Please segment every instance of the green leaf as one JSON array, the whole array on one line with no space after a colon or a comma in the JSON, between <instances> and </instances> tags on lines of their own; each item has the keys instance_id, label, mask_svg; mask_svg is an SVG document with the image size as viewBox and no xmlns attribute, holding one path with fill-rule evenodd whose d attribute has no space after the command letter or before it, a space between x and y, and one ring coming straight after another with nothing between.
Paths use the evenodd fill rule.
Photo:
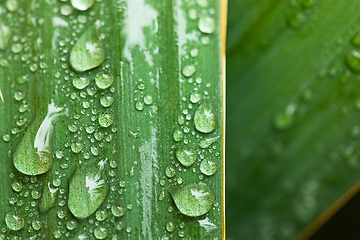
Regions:
<instances>
[{"instance_id":1,"label":"green leaf","mask_svg":"<svg viewBox=\"0 0 360 240\"><path fill-rule=\"evenodd\" d=\"M139 0L92 0L50 1L0 0L0 132L1 188L0 239L221 239L224 235L224 145L224 108L223 67L225 6L216 0L177 1ZM177 155L177 149L191 149L192 155ZM192 204L184 208L182 198L191 200ZM172 197L169 189L177 189Z\"/></svg>"},{"instance_id":2,"label":"green leaf","mask_svg":"<svg viewBox=\"0 0 360 240\"><path fill-rule=\"evenodd\" d=\"M338 1L310 1L306 0L290 1L261 1L239 0L230 2L229 15L227 70L227 110L227 144L227 223L229 239L291 239L326 209L359 180L359 93L358 57L356 53L359 49L356 39L359 31L358 24L360 16L356 9L359 3L355 1L342 2Z\"/></svg>"}]
</instances>

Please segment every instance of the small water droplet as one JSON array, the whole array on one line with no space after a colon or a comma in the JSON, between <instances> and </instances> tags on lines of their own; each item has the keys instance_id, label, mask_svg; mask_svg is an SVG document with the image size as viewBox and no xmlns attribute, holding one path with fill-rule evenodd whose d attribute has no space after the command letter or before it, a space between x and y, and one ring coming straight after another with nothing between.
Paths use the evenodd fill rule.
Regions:
<instances>
[{"instance_id":1,"label":"small water droplet","mask_svg":"<svg viewBox=\"0 0 360 240\"><path fill-rule=\"evenodd\" d=\"M103 96L100 98L100 102L103 107L110 107L114 101L113 97L111 96Z\"/></svg>"},{"instance_id":2,"label":"small water droplet","mask_svg":"<svg viewBox=\"0 0 360 240\"><path fill-rule=\"evenodd\" d=\"M24 228L24 218L18 213L14 212L10 212L6 214L5 218L5 222L7 226L10 230L17 231L18 231Z\"/></svg>"},{"instance_id":3,"label":"small water droplet","mask_svg":"<svg viewBox=\"0 0 360 240\"><path fill-rule=\"evenodd\" d=\"M197 11L194 9L190 9L188 13L189 18L192 20L196 20L197 18Z\"/></svg>"},{"instance_id":4,"label":"small water droplet","mask_svg":"<svg viewBox=\"0 0 360 240\"><path fill-rule=\"evenodd\" d=\"M99 115L98 121L99 121L100 126L104 127L108 127L112 125L114 120L113 114L109 112L105 112L105 113Z\"/></svg>"},{"instance_id":5,"label":"small water droplet","mask_svg":"<svg viewBox=\"0 0 360 240\"><path fill-rule=\"evenodd\" d=\"M92 7L95 1L96 0L71 0L71 4L74 5L72 6L78 10L83 11L87 10Z\"/></svg>"},{"instance_id":6,"label":"small water droplet","mask_svg":"<svg viewBox=\"0 0 360 240\"><path fill-rule=\"evenodd\" d=\"M41 221L37 219L34 219L31 224L33 229L37 231L41 229L42 225Z\"/></svg>"},{"instance_id":7,"label":"small water droplet","mask_svg":"<svg viewBox=\"0 0 360 240\"><path fill-rule=\"evenodd\" d=\"M144 100L143 98L145 104L147 105L151 105L153 103L153 99L152 96L148 95L144 96Z\"/></svg>"},{"instance_id":8,"label":"small water droplet","mask_svg":"<svg viewBox=\"0 0 360 240\"><path fill-rule=\"evenodd\" d=\"M3 135L3 139L5 142L9 142L11 139L11 135L6 133L6 134Z\"/></svg>"},{"instance_id":9,"label":"small water droplet","mask_svg":"<svg viewBox=\"0 0 360 240\"><path fill-rule=\"evenodd\" d=\"M183 166L188 167L192 165L196 160L197 159L197 155L195 151L193 150L181 148L177 148L175 152L176 157Z\"/></svg>"},{"instance_id":10,"label":"small water droplet","mask_svg":"<svg viewBox=\"0 0 360 240\"><path fill-rule=\"evenodd\" d=\"M216 116L213 108L212 105L206 103L202 103L195 112L194 119L195 128L199 131L203 133L209 133L215 130L217 125Z\"/></svg>"},{"instance_id":11,"label":"small water droplet","mask_svg":"<svg viewBox=\"0 0 360 240\"><path fill-rule=\"evenodd\" d=\"M106 220L108 216L107 212L104 210L98 210L95 215L96 219L101 222L102 221Z\"/></svg>"},{"instance_id":12,"label":"small water droplet","mask_svg":"<svg viewBox=\"0 0 360 240\"><path fill-rule=\"evenodd\" d=\"M216 162L210 159L204 159L200 164L200 171L204 174L208 176L214 175L217 170L218 166L217 166Z\"/></svg>"},{"instance_id":13,"label":"small water droplet","mask_svg":"<svg viewBox=\"0 0 360 240\"><path fill-rule=\"evenodd\" d=\"M75 220L71 220L67 222L66 225L67 229L69 230L73 230L78 226L78 222Z\"/></svg>"},{"instance_id":14,"label":"small water droplet","mask_svg":"<svg viewBox=\"0 0 360 240\"><path fill-rule=\"evenodd\" d=\"M135 106L136 110L141 111L144 109L144 103L143 103L139 101L137 102L136 102Z\"/></svg>"},{"instance_id":15,"label":"small water droplet","mask_svg":"<svg viewBox=\"0 0 360 240\"><path fill-rule=\"evenodd\" d=\"M19 3L18 0L7 0L6 3L6 9L7 7L8 11L13 12L17 11L19 7Z\"/></svg>"},{"instance_id":16,"label":"small water droplet","mask_svg":"<svg viewBox=\"0 0 360 240\"><path fill-rule=\"evenodd\" d=\"M22 44L18 43L14 43L13 45L12 43L11 50L14 54L20 53L23 49L23 48Z\"/></svg>"},{"instance_id":17,"label":"small water droplet","mask_svg":"<svg viewBox=\"0 0 360 240\"><path fill-rule=\"evenodd\" d=\"M196 69L194 65L187 65L185 66L184 66L182 70L182 74L186 77L190 77L195 73Z\"/></svg>"},{"instance_id":18,"label":"small water droplet","mask_svg":"<svg viewBox=\"0 0 360 240\"><path fill-rule=\"evenodd\" d=\"M301 5L306 8L309 8L313 6L315 2L315 0L302 0Z\"/></svg>"},{"instance_id":19,"label":"small water droplet","mask_svg":"<svg viewBox=\"0 0 360 240\"><path fill-rule=\"evenodd\" d=\"M216 141L219 137L214 137L212 138L208 138L204 139L199 142L199 147L204 149L207 148Z\"/></svg>"},{"instance_id":20,"label":"small water droplet","mask_svg":"<svg viewBox=\"0 0 360 240\"><path fill-rule=\"evenodd\" d=\"M72 143L71 144L71 148L72 152L77 153L79 153L83 148L83 143L81 142L74 142Z\"/></svg>"},{"instance_id":21,"label":"small water droplet","mask_svg":"<svg viewBox=\"0 0 360 240\"><path fill-rule=\"evenodd\" d=\"M193 217L197 217L205 214L209 212L214 202L214 195L212 191L209 186L204 183L192 183L194 184L189 184L179 188L174 187L169 190L170 194L174 201L176 206L181 213L187 216Z\"/></svg>"},{"instance_id":22,"label":"small water droplet","mask_svg":"<svg viewBox=\"0 0 360 240\"><path fill-rule=\"evenodd\" d=\"M112 85L114 79L112 75L110 73L106 72L99 72L95 77L95 82L97 86L101 89L106 89Z\"/></svg>"},{"instance_id":23,"label":"small water droplet","mask_svg":"<svg viewBox=\"0 0 360 240\"><path fill-rule=\"evenodd\" d=\"M215 22L214 18L208 16L204 16L199 19L198 26L199 30L203 33L210 34L214 33L215 29Z\"/></svg>"},{"instance_id":24,"label":"small water droplet","mask_svg":"<svg viewBox=\"0 0 360 240\"><path fill-rule=\"evenodd\" d=\"M99 227L101 226L97 227L94 230L94 235L96 239L104 239L108 236L108 232L107 228L103 227Z\"/></svg>"},{"instance_id":25,"label":"small water droplet","mask_svg":"<svg viewBox=\"0 0 360 240\"><path fill-rule=\"evenodd\" d=\"M80 37L73 47L70 53L70 64L75 71L82 72L92 69L102 64L105 58L105 54L101 40L100 40L95 27L91 27L85 31Z\"/></svg>"},{"instance_id":26,"label":"small water droplet","mask_svg":"<svg viewBox=\"0 0 360 240\"><path fill-rule=\"evenodd\" d=\"M173 136L174 140L177 142L181 141L183 139L183 135L184 135L182 131L179 129L178 129L174 131Z\"/></svg>"},{"instance_id":27,"label":"small water droplet","mask_svg":"<svg viewBox=\"0 0 360 240\"><path fill-rule=\"evenodd\" d=\"M86 77L76 77L78 78L74 78L72 82L74 87L78 89L83 89L89 85L90 84L90 80Z\"/></svg>"},{"instance_id":28,"label":"small water droplet","mask_svg":"<svg viewBox=\"0 0 360 240\"><path fill-rule=\"evenodd\" d=\"M196 103L198 103L201 99L201 94L197 93L192 93L190 97L190 101L195 104Z\"/></svg>"},{"instance_id":29,"label":"small water droplet","mask_svg":"<svg viewBox=\"0 0 360 240\"><path fill-rule=\"evenodd\" d=\"M116 217L120 217L125 215L126 211L127 210L123 207L119 205L112 205L111 210L112 214Z\"/></svg>"},{"instance_id":30,"label":"small water droplet","mask_svg":"<svg viewBox=\"0 0 360 240\"><path fill-rule=\"evenodd\" d=\"M166 227L165 225L167 231L171 233L172 232L175 230L175 224L174 223L169 221L169 222L166 223Z\"/></svg>"},{"instance_id":31,"label":"small water droplet","mask_svg":"<svg viewBox=\"0 0 360 240\"><path fill-rule=\"evenodd\" d=\"M20 192L22 190L23 186L21 182L16 181L12 183L12 189L16 192Z\"/></svg>"},{"instance_id":32,"label":"small water droplet","mask_svg":"<svg viewBox=\"0 0 360 240\"><path fill-rule=\"evenodd\" d=\"M208 0L196 0L196 4L200 7L204 7L204 8L208 6Z\"/></svg>"},{"instance_id":33,"label":"small water droplet","mask_svg":"<svg viewBox=\"0 0 360 240\"><path fill-rule=\"evenodd\" d=\"M168 166L167 168L166 166L165 173L168 178L173 178L176 174L176 169L172 166Z\"/></svg>"}]
</instances>

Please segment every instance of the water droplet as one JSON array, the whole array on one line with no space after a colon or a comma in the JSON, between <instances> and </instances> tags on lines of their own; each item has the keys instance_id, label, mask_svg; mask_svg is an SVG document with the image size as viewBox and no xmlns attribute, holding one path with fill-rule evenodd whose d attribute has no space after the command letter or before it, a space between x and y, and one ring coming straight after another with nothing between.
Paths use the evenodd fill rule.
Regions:
<instances>
[{"instance_id":1,"label":"water droplet","mask_svg":"<svg viewBox=\"0 0 360 240\"><path fill-rule=\"evenodd\" d=\"M141 111L144 109L144 104L141 102L136 102L135 106L136 110Z\"/></svg>"},{"instance_id":2,"label":"water droplet","mask_svg":"<svg viewBox=\"0 0 360 240\"><path fill-rule=\"evenodd\" d=\"M71 144L71 148L72 152L77 153L79 153L83 148L83 144L80 142L74 142L72 143Z\"/></svg>"},{"instance_id":3,"label":"water droplet","mask_svg":"<svg viewBox=\"0 0 360 240\"><path fill-rule=\"evenodd\" d=\"M43 193L40 200L39 209L41 213L45 213L46 212L55 206L57 195L58 188L53 188L52 189L51 184L49 180L44 186L43 191Z\"/></svg>"},{"instance_id":4,"label":"water droplet","mask_svg":"<svg viewBox=\"0 0 360 240\"><path fill-rule=\"evenodd\" d=\"M108 232L107 228L103 227L99 227L101 226L97 227L94 230L94 235L96 239L104 239L108 236Z\"/></svg>"},{"instance_id":5,"label":"water droplet","mask_svg":"<svg viewBox=\"0 0 360 240\"><path fill-rule=\"evenodd\" d=\"M195 128L199 131L203 133L209 133L215 130L215 129L217 125L216 116L213 108L212 105L206 103L202 103L195 112L194 119Z\"/></svg>"},{"instance_id":6,"label":"water droplet","mask_svg":"<svg viewBox=\"0 0 360 240\"><path fill-rule=\"evenodd\" d=\"M109 112L105 112L107 113L100 114L98 119L99 123L102 127L108 127L112 125L114 120L114 119L113 115Z\"/></svg>"},{"instance_id":7,"label":"water droplet","mask_svg":"<svg viewBox=\"0 0 360 240\"><path fill-rule=\"evenodd\" d=\"M144 103L147 105L151 105L153 103L153 99L152 96L148 95L147 95L145 96L144 97Z\"/></svg>"},{"instance_id":8,"label":"water droplet","mask_svg":"<svg viewBox=\"0 0 360 240\"><path fill-rule=\"evenodd\" d=\"M178 129L174 131L173 136L174 140L177 142L181 141L183 138L183 132L179 129Z\"/></svg>"},{"instance_id":9,"label":"water droplet","mask_svg":"<svg viewBox=\"0 0 360 240\"><path fill-rule=\"evenodd\" d=\"M67 222L66 225L67 229L70 230L74 230L78 225L77 221L73 220L71 220Z\"/></svg>"},{"instance_id":10,"label":"water droplet","mask_svg":"<svg viewBox=\"0 0 360 240\"><path fill-rule=\"evenodd\" d=\"M188 167L192 165L196 160L197 159L197 155L195 151L193 150L186 149L182 148L177 148L175 152L176 157L183 166Z\"/></svg>"},{"instance_id":11,"label":"water droplet","mask_svg":"<svg viewBox=\"0 0 360 240\"><path fill-rule=\"evenodd\" d=\"M71 5L72 3L73 7L77 9L77 10L84 11L92 7L95 1L96 0L71 0Z\"/></svg>"},{"instance_id":12,"label":"water droplet","mask_svg":"<svg viewBox=\"0 0 360 240\"><path fill-rule=\"evenodd\" d=\"M18 92L15 92L14 96L15 100L20 101L23 99L24 99L25 95L26 94L20 91L16 91Z\"/></svg>"},{"instance_id":13,"label":"water droplet","mask_svg":"<svg viewBox=\"0 0 360 240\"><path fill-rule=\"evenodd\" d=\"M172 188L169 190L170 194L174 201L179 211L183 214L187 216L193 217L197 217L209 212L214 202L214 195L212 191L209 186L204 183L195 183L189 184L184 186L180 188Z\"/></svg>"},{"instance_id":14,"label":"water droplet","mask_svg":"<svg viewBox=\"0 0 360 240\"><path fill-rule=\"evenodd\" d=\"M201 94L197 93L192 93L190 97L190 101L195 104L196 103L198 103L201 99Z\"/></svg>"},{"instance_id":15,"label":"water droplet","mask_svg":"<svg viewBox=\"0 0 360 240\"><path fill-rule=\"evenodd\" d=\"M174 167L170 166L168 166L167 168L166 166L165 173L168 178L173 178L176 174L176 169Z\"/></svg>"},{"instance_id":16,"label":"water droplet","mask_svg":"<svg viewBox=\"0 0 360 240\"><path fill-rule=\"evenodd\" d=\"M356 72L360 72L360 52L354 50L345 55L345 60L348 66L351 70Z\"/></svg>"},{"instance_id":17,"label":"water droplet","mask_svg":"<svg viewBox=\"0 0 360 240\"><path fill-rule=\"evenodd\" d=\"M74 78L72 82L74 87L78 89L83 89L89 85L90 84L90 80L86 77L76 77L78 78Z\"/></svg>"},{"instance_id":18,"label":"water droplet","mask_svg":"<svg viewBox=\"0 0 360 240\"><path fill-rule=\"evenodd\" d=\"M194 65L187 65L185 66L184 66L182 70L182 74L186 77L190 77L195 73L196 69Z\"/></svg>"},{"instance_id":19,"label":"water droplet","mask_svg":"<svg viewBox=\"0 0 360 240\"><path fill-rule=\"evenodd\" d=\"M112 85L114 79L112 75L110 73L106 72L99 72L95 77L95 82L97 86L101 89L106 89Z\"/></svg>"},{"instance_id":20,"label":"water droplet","mask_svg":"<svg viewBox=\"0 0 360 240\"><path fill-rule=\"evenodd\" d=\"M103 107L110 107L114 101L113 97L111 96L103 96L100 98L100 102Z\"/></svg>"},{"instance_id":21,"label":"water droplet","mask_svg":"<svg viewBox=\"0 0 360 240\"><path fill-rule=\"evenodd\" d=\"M74 240L88 240L90 239L84 231L80 231L71 239Z\"/></svg>"},{"instance_id":22,"label":"water droplet","mask_svg":"<svg viewBox=\"0 0 360 240\"><path fill-rule=\"evenodd\" d=\"M217 136L218 137L208 138L204 139L199 142L199 147L204 149L207 148L216 141L219 137Z\"/></svg>"},{"instance_id":23,"label":"water droplet","mask_svg":"<svg viewBox=\"0 0 360 240\"><path fill-rule=\"evenodd\" d=\"M200 164L200 171L204 174L208 176L214 175L217 170L218 166L217 166L216 162L210 159L204 159Z\"/></svg>"},{"instance_id":24,"label":"water droplet","mask_svg":"<svg viewBox=\"0 0 360 240\"><path fill-rule=\"evenodd\" d=\"M0 22L0 50L4 50L4 49L8 48L10 40L12 33L12 31L10 27L3 22Z\"/></svg>"},{"instance_id":25,"label":"water droplet","mask_svg":"<svg viewBox=\"0 0 360 240\"><path fill-rule=\"evenodd\" d=\"M11 12L16 12L14 11L18 10L19 6L19 4L18 0L7 0L6 3L6 8Z\"/></svg>"},{"instance_id":26,"label":"water droplet","mask_svg":"<svg viewBox=\"0 0 360 240\"><path fill-rule=\"evenodd\" d=\"M48 105L48 111L45 117L42 122L38 121L41 119L38 117L36 118L25 134L22 140L18 146L14 154L13 161L15 168L24 174L31 175L37 175L42 174L46 172L51 168L53 161L53 155L52 144L51 140L53 127L55 119L59 116L67 113L63 108L59 108L55 106L53 102Z\"/></svg>"},{"instance_id":27,"label":"water droplet","mask_svg":"<svg viewBox=\"0 0 360 240\"><path fill-rule=\"evenodd\" d=\"M24 229L24 220L22 216L18 213L14 212L10 212L6 214L5 218L5 222L7 226L10 230L17 231L22 229L23 227Z\"/></svg>"},{"instance_id":28,"label":"water droplet","mask_svg":"<svg viewBox=\"0 0 360 240\"><path fill-rule=\"evenodd\" d=\"M120 217L124 215L125 215L126 211L127 210L123 207L119 205L113 205L111 208L111 210L112 214L116 217Z\"/></svg>"},{"instance_id":29,"label":"water droplet","mask_svg":"<svg viewBox=\"0 0 360 240\"><path fill-rule=\"evenodd\" d=\"M78 126L74 124L70 124L69 123L68 128L69 131L74 133L78 131Z\"/></svg>"},{"instance_id":30,"label":"water droplet","mask_svg":"<svg viewBox=\"0 0 360 240\"><path fill-rule=\"evenodd\" d=\"M198 26L199 30L203 33L210 34L214 32L215 30L215 22L214 18L208 16L204 16L199 19Z\"/></svg>"},{"instance_id":31,"label":"water droplet","mask_svg":"<svg viewBox=\"0 0 360 240\"><path fill-rule=\"evenodd\" d=\"M194 9L190 9L188 13L189 18L192 20L196 20L197 18L197 11Z\"/></svg>"},{"instance_id":32,"label":"water droplet","mask_svg":"<svg viewBox=\"0 0 360 240\"><path fill-rule=\"evenodd\" d=\"M196 0L196 4L200 7L207 7L208 5L208 0Z\"/></svg>"},{"instance_id":33,"label":"water droplet","mask_svg":"<svg viewBox=\"0 0 360 240\"><path fill-rule=\"evenodd\" d=\"M305 17L301 12L295 11L290 11L292 12L288 12L285 16L286 21L289 26L295 28L299 28L305 21Z\"/></svg>"},{"instance_id":34,"label":"water droplet","mask_svg":"<svg viewBox=\"0 0 360 240\"><path fill-rule=\"evenodd\" d=\"M173 222L167 222L166 225L166 230L169 232L173 232L175 230L175 226Z\"/></svg>"},{"instance_id":35,"label":"water droplet","mask_svg":"<svg viewBox=\"0 0 360 240\"><path fill-rule=\"evenodd\" d=\"M277 114L274 119L274 123L275 127L279 130L283 130L287 129L292 126L295 120L294 115L294 114L296 110L296 105L293 103L292 103L288 105L284 113Z\"/></svg>"},{"instance_id":36,"label":"water droplet","mask_svg":"<svg viewBox=\"0 0 360 240\"><path fill-rule=\"evenodd\" d=\"M21 182L16 181L12 183L12 189L16 192L20 192L21 191L23 186Z\"/></svg>"},{"instance_id":37,"label":"water droplet","mask_svg":"<svg viewBox=\"0 0 360 240\"><path fill-rule=\"evenodd\" d=\"M34 219L31 224L33 229L37 231L41 229L42 225L41 221L37 219Z\"/></svg>"},{"instance_id":38,"label":"water droplet","mask_svg":"<svg viewBox=\"0 0 360 240\"><path fill-rule=\"evenodd\" d=\"M23 48L22 44L18 43L14 43L11 47L11 51L15 54L20 53L23 49Z\"/></svg>"},{"instance_id":39,"label":"water droplet","mask_svg":"<svg viewBox=\"0 0 360 240\"><path fill-rule=\"evenodd\" d=\"M107 188L105 178L103 173L104 163L102 160L97 165L93 166L78 168L72 178L69 185L69 191L68 206L72 214L77 218L81 219L89 217L91 215L98 209L105 199L107 195Z\"/></svg>"},{"instance_id":40,"label":"water droplet","mask_svg":"<svg viewBox=\"0 0 360 240\"><path fill-rule=\"evenodd\" d=\"M11 135L9 134L5 134L3 135L3 139L5 142L9 142L11 139Z\"/></svg>"},{"instance_id":41,"label":"water droplet","mask_svg":"<svg viewBox=\"0 0 360 240\"><path fill-rule=\"evenodd\" d=\"M316 0L302 0L301 5L306 8L309 8L313 6L315 1Z\"/></svg>"},{"instance_id":42,"label":"water droplet","mask_svg":"<svg viewBox=\"0 0 360 240\"><path fill-rule=\"evenodd\" d=\"M82 72L92 69L102 64L105 58L105 54L101 40L100 40L96 30L93 26L84 32L80 37L73 47L70 53L70 64L75 71Z\"/></svg>"},{"instance_id":43,"label":"water droplet","mask_svg":"<svg viewBox=\"0 0 360 240\"><path fill-rule=\"evenodd\" d=\"M104 210L98 210L95 215L96 219L99 221L103 221L107 219L108 215L106 211Z\"/></svg>"},{"instance_id":44,"label":"water droplet","mask_svg":"<svg viewBox=\"0 0 360 240\"><path fill-rule=\"evenodd\" d=\"M68 5L62 5L60 8L60 13L64 16L68 16L72 14L74 9L72 6Z\"/></svg>"},{"instance_id":45,"label":"water droplet","mask_svg":"<svg viewBox=\"0 0 360 240\"><path fill-rule=\"evenodd\" d=\"M351 40L351 43L356 46L359 47L360 45L360 32L357 32L353 37Z\"/></svg>"},{"instance_id":46,"label":"water droplet","mask_svg":"<svg viewBox=\"0 0 360 240\"><path fill-rule=\"evenodd\" d=\"M195 49L191 49L190 54L191 57L197 57L199 53L198 49L194 48Z\"/></svg>"}]
</instances>

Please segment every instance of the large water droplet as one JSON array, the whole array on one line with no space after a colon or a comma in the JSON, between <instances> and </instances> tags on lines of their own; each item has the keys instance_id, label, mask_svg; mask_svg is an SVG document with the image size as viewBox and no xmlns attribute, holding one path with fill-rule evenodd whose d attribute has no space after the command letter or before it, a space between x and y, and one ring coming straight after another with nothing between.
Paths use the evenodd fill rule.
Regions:
<instances>
[{"instance_id":1,"label":"large water droplet","mask_svg":"<svg viewBox=\"0 0 360 240\"><path fill-rule=\"evenodd\" d=\"M80 37L73 47L70 54L70 64L75 71L82 72L86 71L101 65L105 58L105 54L101 40L100 40L96 30L94 27L91 27L85 31Z\"/></svg>"},{"instance_id":2,"label":"large water droplet","mask_svg":"<svg viewBox=\"0 0 360 240\"><path fill-rule=\"evenodd\" d=\"M39 206L39 209L41 213L45 213L46 212L55 206L57 195L58 188L53 188L51 185L50 181L47 181L47 184L45 184L43 190L43 194L42 194Z\"/></svg>"},{"instance_id":3,"label":"large water droplet","mask_svg":"<svg viewBox=\"0 0 360 240\"><path fill-rule=\"evenodd\" d=\"M175 152L176 157L183 166L188 167L190 166L196 161L197 157L196 152L193 150L181 148L177 148Z\"/></svg>"},{"instance_id":4,"label":"large water droplet","mask_svg":"<svg viewBox=\"0 0 360 240\"><path fill-rule=\"evenodd\" d=\"M202 17L199 19L198 26L199 30L203 33L210 34L214 32L215 30L215 21L212 17L204 16L206 17Z\"/></svg>"},{"instance_id":5,"label":"large water droplet","mask_svg":"<svg viewBox=\"0 0 360 240\"><path fill-rule=\"evenodd\" d=\"M103 171L104 166L104 162L100 161L97 165L88 167L78 168L72 178L69 185L69 193L68 206L70 210L74 216L80 219L86 218L93 214L103 202L107 195L107 188L105 179Z\"/></svg>"},{"instance_id":6,"label":"large water droplet","mask_svg":"<svg viewBox=\"0 0 360 240\"><path fill-rule=\"evenodd\" d=\"M5 222L7 226L10 230L17 231L22 229L23 227L24 229L24 220L22 216L18 213L14 212L10 212L6 214L5 218Z\"/></svg>"},{"instance_id":7,"label":"large water droplet","mask_svg":"<svg viewBox=\"0 0 360 240\"><path fill-rule=\"evenodd\" d=\"M345 59L347 64L350 69L356 72L360 72L360 52L355 50L351 51L353 52L348 53L345 55Z\"/></svg>"},{"instance_id":8,"label":"large water droplet","mask_svg":"<svg viewBox=\"0 0 360 240\"><path fill-rule=\"evenodd\" d=\"M88 9L93 6L93 5L95 1L96 0L71 0L71 5L72 3L73 7L81 11L84 11Z\"/></svg>"},{"instance_id":9,"label":"large water droplet","mask_svg":"<svg viewBox=\"0 0 360 240\"><path fill-rule=\"evenodd\" d=\"M199 131L205 133L210 133L210 132L214 131L217 125L216 116L213 108L212 105L206 103L202 103L195 112L194 119L195 128Z\"/></svg>"},{"instance_id":10,"label":"large water droplet","mask_svg":"<svg viewBox=\"0 0 360 240\"><path fill-rule=\"evenodd\" d=\"M51 139L55 119L59 116L67 113L63 108L59 108L55 106L53 102L48 105L48 111L45 117L42 122L38 121L41 119L36 118L25 134L14 154L13 161L15 167L22 173L29 175L37 175L42 174L46 172L51 168L53 161L53 152Z\"/></svg>"},{"instance_id":11,"label":"large water droplet","mask_svg":"<svg viewBox=\"0 0 360 240\"><path fill-rule=\"evenodd\" d=\"M213 204L214 200L214 195L212 191L209 186L204 183L193 183L180 188L171 188L169 191L179 211L183 214L187 216L193 217L197 217L209 212Z\"/></svg>"},{"instance_id":12,"label":"large water droplet","mask_svg":"<svg viewBox=\"0 0 360 240\"><path fill-rule=\"evenodd\" d=\"M4 23L2 22L0 22L0 50L2 50L6 49L9 45L10 40L12 33L12 31L10 27Z\"/></svg>"}]
</instances>

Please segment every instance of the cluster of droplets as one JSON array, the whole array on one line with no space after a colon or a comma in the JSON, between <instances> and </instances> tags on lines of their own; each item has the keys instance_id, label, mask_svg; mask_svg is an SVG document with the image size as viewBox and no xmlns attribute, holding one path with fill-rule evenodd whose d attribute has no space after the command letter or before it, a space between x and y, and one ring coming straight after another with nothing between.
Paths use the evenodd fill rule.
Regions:
<instances>
[{"instance_id":1,"label":"cluster of droplets","mask_svg":"<svg viewBox=\"0 0 360 240\"><path fill-rule=\"evenodd\" d=\"M299 28L303 27L308 20L313 15L314 11L314 5L316 4L316 0L300 0L298 1L292 1L290 4L290 9L286 12L285 17L286 22L290 27L295 28Z\"/></svg>"}]
</instances>

